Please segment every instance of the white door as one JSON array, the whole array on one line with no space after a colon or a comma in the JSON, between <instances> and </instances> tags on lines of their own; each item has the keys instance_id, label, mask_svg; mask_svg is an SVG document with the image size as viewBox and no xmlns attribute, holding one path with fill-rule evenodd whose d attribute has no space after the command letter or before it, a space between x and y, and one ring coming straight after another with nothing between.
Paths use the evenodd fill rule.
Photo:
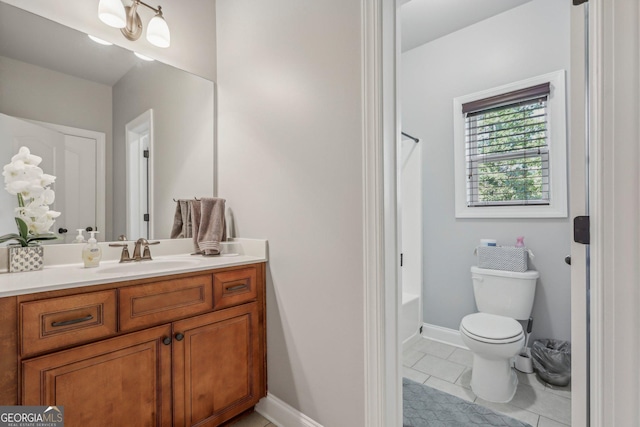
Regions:
<instances>
[{"instance_id":1,"label":"white door","mask_svg":"<svg viewBox=\"0 0 640 427\"><path fill-rule=\"evenodd\" d=\"M97 226L96 221L96 153L97 139L71 135L64 135L65 158L64 185L64 207L60 207L61 214L56 223L58 229L65 229L69 232L64 234L66 243L72 242L77 234L77 229L95 230Z\"/></svg>"},{"instance_id":2,"label":"white door","mask_svg":"<svg viewBox=\"0 0 640 427\"><path fill-rule=\"evenodd\" d=\"M42 163L39 165L45 173L57 176L56 183L51 186L56 193L56 199L51 209L61 211L65 200L64 191L59 190L65 186L64 139L62 134L38 125L6 115L0 113L0 160L3 166L9 163L21 146L27 146L33 154L43 158ZM0 235L17 232L14 219L17 205L17 198L4 191L0 191ZM57 232L60 216L51 230Z\"/></svg>"},{"instance_id":3,"label":"white door","mask_svg":"<svg viewBox=\"0 0 640 427\"><path fill-rule=\"evenodd\" d=\"M106 212L106 178L105 151L106 137L105 133L92 130L83 129L56 124L29 120L28 122L60 133L64 136L65 152L65 169L63 178L66 194L72 195L67 197L63 194L65 204L60 204L63 215L56 221L57 229L69 230L65 235L65 242L72 242L77 234L76 230L80 228L86 230L90 228L101 232L95 237L99 240L108 240L105 216ZM59 184L58 191L63 188Z\"/></svg>"},{"instance_id":4,"label":"white door","mask_svg":"<svg viewBox=\"0 0 640 427\"><path fill-rule=\"evenodd\" d=\"M67 243L73 241L77 229L96 228L96 174L97 140L94 138L71 135L52 129L53 125L36 123L0 114L0 161L6 165L22 145L28 147L32 153L43 158L40 166L44 172L56 176L56 182L51 186L57 195L51 209L61 212L51 231L61 234L64 240L53 241L48 243ZM0 235L15 232L13 208L17 206L16 198L0 190Z\"/></svg>"},{"instance_id":5,"label":"white door","mask_svg":"<svg viewBox=\"0 0 640 427\"><path fill-rule=\"evenodd\" d=\"M401 228L402 278L402 307L400 315L400 341L404 342L417 333L422 321L422 303L421 298L422 288L422 209L421 172L422 168L421 157L421 144L409 139L403 139L401 143Z\"/></svg>"}]
</instances>

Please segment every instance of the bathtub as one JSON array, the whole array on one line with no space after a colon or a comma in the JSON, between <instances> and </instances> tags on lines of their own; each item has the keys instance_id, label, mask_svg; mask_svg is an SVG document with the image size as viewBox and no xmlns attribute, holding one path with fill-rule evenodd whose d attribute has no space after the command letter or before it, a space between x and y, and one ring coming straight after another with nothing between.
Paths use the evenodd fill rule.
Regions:
<instances>
[{"instance_id":1,"label":"bathtub","mask_svg":"<svg viewBox=\"0 0 640 427\"><path fill-rule=\"evenodd\" d=\"M399 318L399 322L400 340L403 345L406 343L419 333L419 329L421 325L420 306L420 296L411 293L403 292L402 297L402 303L401 312Z\"/></svg>"}]
</instances>

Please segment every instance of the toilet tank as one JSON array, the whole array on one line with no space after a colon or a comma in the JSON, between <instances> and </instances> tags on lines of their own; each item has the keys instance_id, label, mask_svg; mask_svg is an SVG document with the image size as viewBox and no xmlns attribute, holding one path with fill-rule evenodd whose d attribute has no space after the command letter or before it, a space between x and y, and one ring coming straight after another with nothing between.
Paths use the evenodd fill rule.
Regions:
<instances>
[{"instance_id":1,"label":"toilet tank","mask_svg":"<svg viewBox=\"0 0 640 427\"><path fill-rule=\"evenodd\" d=\"M484 269L474 266L471 269L471 273L476 304L479 312L494 314L521 320L528 319L531 313L535 295L536 283L540 273L531 269L525 272L518 272Z\"/></svg>"}]
</instances>

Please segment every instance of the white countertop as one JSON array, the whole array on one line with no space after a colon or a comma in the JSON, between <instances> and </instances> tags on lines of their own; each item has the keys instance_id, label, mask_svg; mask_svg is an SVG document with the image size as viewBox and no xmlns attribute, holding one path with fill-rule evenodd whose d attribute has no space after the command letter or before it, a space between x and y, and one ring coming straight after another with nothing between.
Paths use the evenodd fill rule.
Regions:
<instances>
[{"instance_id":1,"label":"white countertop","mask_svg":"<svg viewBox=\"0 0 640 427\"><path fill-rule=\"evenodd\" d=\"M84 268L82 263L67 264L45 265L44 269L39 271L0 274L0 297L4 297L56 290L133 280L234 266L263 262L267 261L266 240L237 239L232 246L233 253L223 254L219 256L207 257L185 253L156 256L150 261L144 261L119 264L116 260L101 261L99 268Z\"/></svg>"}]
</instances>

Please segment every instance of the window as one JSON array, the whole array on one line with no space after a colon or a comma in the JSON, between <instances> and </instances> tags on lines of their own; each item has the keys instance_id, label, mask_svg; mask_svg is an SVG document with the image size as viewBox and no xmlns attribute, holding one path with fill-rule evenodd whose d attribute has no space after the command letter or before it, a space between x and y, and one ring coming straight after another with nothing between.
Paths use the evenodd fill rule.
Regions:
<instances>
[{"instance_id":1,"label":"window","mask_svg":"<svg viewBox=\"0 0 640 427\"><path fill-rule=\"evenodd\" d=\"M454 107L456 170L456 217L566 217L566 148L564 94L564 72L562 71L479 93L454 99Z\"/></svg>"},{"instance_id":2,"label":"window","mask_svg":"<svg viewBox=\"0 0 640 427\"><path fill-rule=\"evenodd\" d=\"M467 172L467 206L495 206L504 205L549 204L548 142L547 127L547 101L549 93L549 82L494 97L463 104L461 109L465 115L465 137Z\"/></svg>"}]
</instances>

